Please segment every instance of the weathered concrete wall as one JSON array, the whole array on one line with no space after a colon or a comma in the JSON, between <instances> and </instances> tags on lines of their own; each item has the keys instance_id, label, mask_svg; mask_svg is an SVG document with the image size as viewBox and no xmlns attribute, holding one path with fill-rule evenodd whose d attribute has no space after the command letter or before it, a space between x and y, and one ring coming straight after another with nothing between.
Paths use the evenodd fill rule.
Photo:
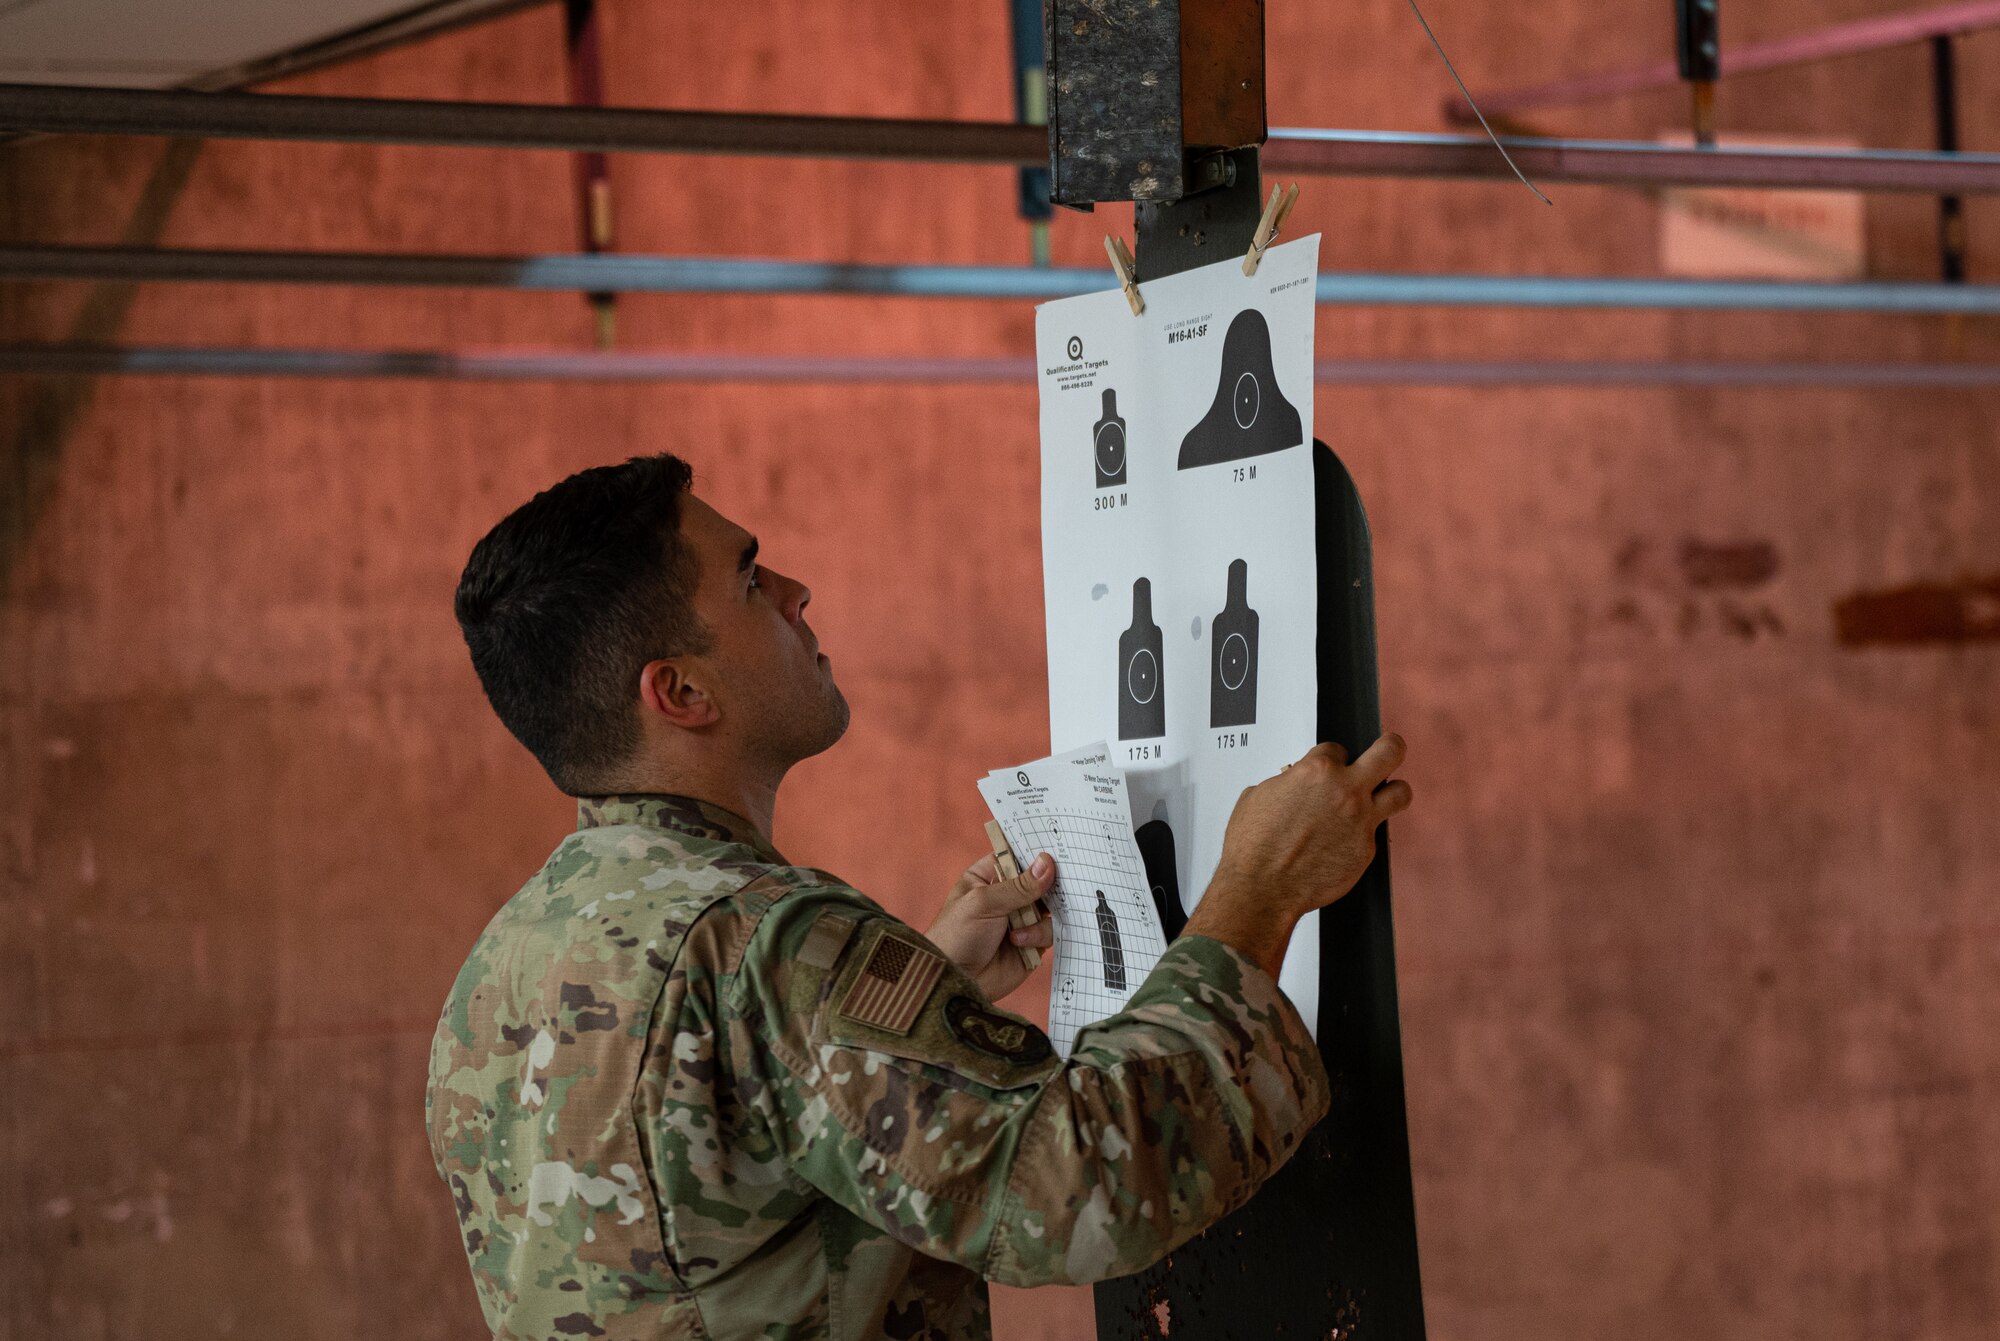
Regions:
<instances>
[{"instance_id":1,"label":"weathered concrete wall","mask_svg":"<svg viewBox=\"0 0 2000 1341\"><path fill-rule=\"evenodd\" d=\"M663 447L695 460L711 498L761 531L774 562L814 584L818 626L857 710L850 739L800 772L779 818L786 851L842 872L915 920L979 843L976 774L1045 747L1031 387L522 386L136 379L0 385L0 1089L0 1337L475 1336L477 1312L419 1129L424 1053L437 1004L478 927L568 826L567 808L488 715L447 614L469 544L511 505L571 468ZM1452 1338L1985 1337L2000 1299L2000 963L2000 643L1845 647L1833 609L1855 592L2000 574L2000 401L1989 393L1321 391L1317 429L1353 467L1375 518L1386 715L1412 739L1420 808L1396 835L1403 1020L1426 1293L1435 1336ZM0 237L45 240L468 251L567 250L576 242L568 161L558 155L212 143L173 155L155 141L63 140L0 150ZM952 117L1007 115L1004 13L767 3L708 11L613 2L607 86L614 102ZM1008 171L625 158L614 165L627 249L890 260L1021 260ZM0 285L0 335L173 343L585 347L588 314L570 295ZM1518 187L1309 181L1293 233L1324 229L1327 268L1647 272L1656 206L1640 193L1566 189L1549 211ZM1368 311L1326 313L1321 354L1994 358L1994 332L1912 320ZM620 308L632 348L1021 354L1031 338L1025 304L642 298ZM1275 7L1271 15L1273 122L1430 128L1447 81L1399 2ZM1728 86L1724 126L1920 146L1928 133L1923 54L1910 50ZM1460 0L1431 14L1476 89L1657 56L1668 25L1577 2L1509 10ZM292 84L303 92L557 100L563 93L556 14L543 10ZM1927 201L1870 202L1870 261L1885 276L1925 277L1935 262ZM2000 38L1963 44L1967 145L2000 145ZM1670 93L1549 117L1561 130L1650 137L1681 115ZM1086 1294L1005 1295L1005 1336L1085 1335ZM1732 40L1770 36L1870 8L1848 0L1732 14ZM1111 211L1057 221L1057 260L1096 265ZM2000 268L2000 211L1972 204L1974 276Z\"/></svg>"}]
</instances>

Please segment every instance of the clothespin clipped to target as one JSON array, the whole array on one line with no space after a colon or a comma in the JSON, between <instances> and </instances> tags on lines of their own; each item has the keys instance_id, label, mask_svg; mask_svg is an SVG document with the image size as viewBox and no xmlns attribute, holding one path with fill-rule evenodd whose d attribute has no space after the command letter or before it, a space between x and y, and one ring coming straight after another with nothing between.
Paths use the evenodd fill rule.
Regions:
<instances>
[{"instance_id":1,"label":"clothespin clipped to target","mask_svg":"<svg viewBox=\"0 0 2000 1341\"><path fill-rule=\"evenodd\" d=\"M1144 312L1144 302L1138 288L1135 259L1120 237L1109 234L1105 239L1105 248L1134 317Z\"/></svg>"},{"instance_id":2,"label":"clothespin clipped to target","mask_svg":"<svg viewBox=\"0 0 2000 1341\"><path fill-rule=\"evenodd\" d=\"M1010 846L999 823L988 820L985 827L1000 881L1015 879L1022 873L1012 854ZM1036 924L1041 920L1036 904L1026 906L1009 914L1010 925L1016 929L1023 929ZM1038 947L1022 945L1015 947L1026 969L1031 972L1039 966L1042 956Z\"/></svg>"},{"instance_id":3,"label":"clothespin clipped to target","mask_svg":"<svg viewBox=\"0 0 2000 1341\"><path fill-rule=\"evenodd\" d=\"M1265 251L1272 245L1299 196L1299 188L1295 182L1288 188L1274 185L1270 199L1266 206L1243 263L1243 274L1248 277L1255 274Z\"/></svg>"}]
</instances>

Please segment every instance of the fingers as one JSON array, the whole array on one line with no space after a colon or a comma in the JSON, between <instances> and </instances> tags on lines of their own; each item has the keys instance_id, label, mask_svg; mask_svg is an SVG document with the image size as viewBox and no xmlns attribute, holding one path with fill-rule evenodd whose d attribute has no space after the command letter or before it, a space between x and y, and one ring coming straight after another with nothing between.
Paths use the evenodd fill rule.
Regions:
<instances>
[{"instance_id":1,"label":"fingers","mask_svg":"<svg viewBox=\"0 0 2000 1341\"><path fill-rule=\"evenodd\" d=\"M1348 755L1344 747L1336 742L1328 741L1317 744L1302 757L1300 762L1317 758L1324 758L1336 765L1345 765L1348 761Z\"/></svg>"},{"instance_id":2,"label":"fingers","mask_svg":"<svg viewBox=\"0 0 2000 1341\"><path fill-rule=\"evenodd\" d=\"M1048 892L1054 881L1055 871L1053 859L1043 852L1037 856L1025 872L1011 880L990 884L979 893L982 901L990 911L1008 913L1033 904Z\"/></svg>"},{"instance_id":3,"label":"fingers","mask_svg":"<svg viewBox=\"0 0 2000 1341\"><path fill-rule=\"evenodd\" d=\"M1031 926L1010 930L1009 941L1014 945L1046 949L1054 945L1054 933L1052 921L1045 917Z\"/></svg>"},{"instance_id":4,"label":"fingers","mask_svg":"<svg viewBox=\"0 0 2000 1341\"><path fill-rule=\"evenodd\" d=\"M1353 771L1359 775L1359 780L1371 787L1388 779L1404 761L1407 752L1404 739L1394 733L1385 733L1354 762Z\"/></svg>"},{"instance_id":5,"label":"fingers","mask_svg":"<svg viewBox=\"0 0 2000 1341\"><path fill-rule=\"evenodd\" d=\"M996 864L993 855L989 853L972 863L959 875L945 895L944 904L951 904L978 889L992 883L998 879Z\"/></svg>"},{"instance_id":6,"label":"fingers","mask_svg":"<svg viewBox=\"0 0 2000 1341\"><path fill-rule=\"evenodd\" d=\"M1392 780L1375 789L1373 797L1378 817L1384 820L1409 808L1413 799L1413 792L1409 783L1401 780Z\"/></svg>"}]
</instances>

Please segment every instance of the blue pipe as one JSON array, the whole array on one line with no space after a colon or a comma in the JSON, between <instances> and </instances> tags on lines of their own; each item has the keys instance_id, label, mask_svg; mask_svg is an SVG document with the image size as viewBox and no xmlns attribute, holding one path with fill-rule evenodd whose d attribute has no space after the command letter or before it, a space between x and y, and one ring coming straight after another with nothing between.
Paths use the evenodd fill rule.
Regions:
<instances>
[{"instance_id":1,"label":"blue pipe","mask_svg":"<svg viewBox=\"0 0 2000 1341\"><path fill-rule=\"evenodd\" d=\"M455 287L550 291L745 294L818 294L1018 300L1045 300L1107 290L1115 286L1109 268L857 264L785 260L604 254L491 256L176 250L55 246L0 246L0 280L121 280L135 282L230 282ZM1992 314L2000 312L2000 286L1951 283L1724 281L1649 278L1332 273L1319 276L1316 297L1320 304Z\"/></svg>"},{"instance_id":2,"label":"blue pipe","mask_svg":"<svg viewBox=\"0 0 2000 1341\"><path fill-rule=\"evenodd\" d=\"M1571 277L1333 273L1319 276L1315 300L1322 305L1405 305L1992 314L2000 312L2000 286L1929 283L1737 281ZM694 259L628 256L546 256L522 261L515 288L757 294L815 293L880 296L1047 300L1112 289L1116 284L1107 269L835 264L810 262Z\"/></svg>"},{"instance_id":3,"label":"blue pipe","mask_svg":"<svg viewBox=\"0 0 2000 1341\"><path fill-rule=\"evenodd\" d=\"M987 266L891 265L607 255L594 257L557 255L523 259L513 288L565 290L593 287L629 292L759 294L829 294L875 296L1011 299L1051 299L1116 287L1108 270Z\"/></svg>"}]
</instances>

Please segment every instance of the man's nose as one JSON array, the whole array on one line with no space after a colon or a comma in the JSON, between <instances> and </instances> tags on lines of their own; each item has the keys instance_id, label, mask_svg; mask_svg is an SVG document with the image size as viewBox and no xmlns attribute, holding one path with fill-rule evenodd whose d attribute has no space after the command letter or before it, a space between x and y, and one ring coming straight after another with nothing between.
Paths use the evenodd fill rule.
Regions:
<instances>
[{"instance_id":1,"label":"man's nose","mask_svg":"<svg viewBox=\"0 0 2000 1341\"><path fill-rule=\"evenodd\" d=\"M804 610L811 600L811 590L803 583L782 574L774 574L779 580L782 586L783 596L781 607L788 619L795 621L801 618Z\"/></svg>"}]
</instances>

